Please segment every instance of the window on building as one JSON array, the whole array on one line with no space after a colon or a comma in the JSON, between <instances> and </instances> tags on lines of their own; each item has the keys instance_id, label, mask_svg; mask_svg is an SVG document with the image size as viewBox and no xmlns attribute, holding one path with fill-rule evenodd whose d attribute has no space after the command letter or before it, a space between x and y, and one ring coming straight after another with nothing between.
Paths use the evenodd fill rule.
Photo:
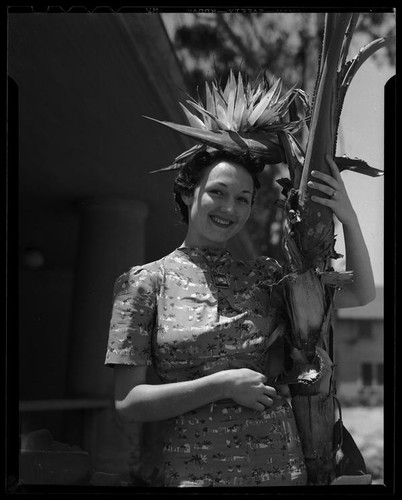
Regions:
<instances>
[{"instance_id":1,"label":"window on building","mask_svg":"<svg viewBox=\"0 0 402 500\"><path fill-rule=\"evenodd\" d=\"M373 382L373 375L372 364L370 363L362 363L361 367L361 371L362 381L364 386L371 386Z\"/></svg>"},{"instance_id":2,"label":"window on building","mask_svg":"<svg viewBox=\"0 0 402 500\"><path fill-rule=\"evenodd\" d=\"M372 337L372 321L370 320L358 320L357 324L358 332L358 337L360 338L364 338L368 339Z\"/></svg>"},{"instance_id":3,"label":"window on building","mask_svg":"<svg viewBox=\"0 0 402 500\"><path fill-rule=\"evenodd\" d=\"M362 382L364 386L372 386L373 384L378 385L383 385L383 363L372 363L366 362L361 364L361 376Z\"/></svg>"}]
</instances>

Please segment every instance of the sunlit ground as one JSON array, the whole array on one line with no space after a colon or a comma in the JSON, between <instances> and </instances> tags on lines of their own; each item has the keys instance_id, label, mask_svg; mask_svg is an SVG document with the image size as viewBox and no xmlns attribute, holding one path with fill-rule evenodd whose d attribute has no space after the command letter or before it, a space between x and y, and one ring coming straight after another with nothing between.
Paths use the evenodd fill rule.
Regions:
<instances>
[{"instance_id":1,"label":"sunlit ground","mask_svg":"<svg viewBox=\"0 0 402 500\"><path fill-rule=\"evenodd\" d=\"M383 427L383 406L374 407L352 406L352 407L342 407L342 413L344 425L353 437L365 460L368 473L372 474L373 484L383 484L383 436L384 432Z\"/></svg>"}]
</instances>

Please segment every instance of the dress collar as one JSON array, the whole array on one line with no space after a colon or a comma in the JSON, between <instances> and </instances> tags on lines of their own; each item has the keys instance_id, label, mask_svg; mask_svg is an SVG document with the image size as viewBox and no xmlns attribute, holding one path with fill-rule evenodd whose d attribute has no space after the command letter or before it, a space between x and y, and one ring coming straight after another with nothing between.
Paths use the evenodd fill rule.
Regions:
<instances>
[{"instance_id":1,"label":"dress collar","mask_svg":"<svg viewBox=\"0 0 402 500\"><path fill-rule=\"evenodd\" d=\"M175 250L182 252L191 257L199 257L214 261L231 259L232 256L230 251L226 249L222 248L214 247L196 247L198 246L190 247L183 246L178 248Z\"/></svg>"}]
</instances>

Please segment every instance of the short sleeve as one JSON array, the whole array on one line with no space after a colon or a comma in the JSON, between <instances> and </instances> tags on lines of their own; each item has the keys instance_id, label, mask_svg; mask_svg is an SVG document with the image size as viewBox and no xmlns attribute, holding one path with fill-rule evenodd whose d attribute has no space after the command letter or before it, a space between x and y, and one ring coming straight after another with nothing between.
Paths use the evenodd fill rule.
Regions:
<instances>
[{"instance_id":1,"label":"short sleeve","mask_svg":"<svg viewBox=\"0 0 402 500\"><path fill-rule=\"evenodd\" d=\"M151 347L152 333L155 325L157 310L158 276L153 269L138 266L132 268L117 279L115 283L113 305L105 363L107 365L121 364L139 366L150 365L152 361L152 352Z\"/></svg>"}]
</instances>

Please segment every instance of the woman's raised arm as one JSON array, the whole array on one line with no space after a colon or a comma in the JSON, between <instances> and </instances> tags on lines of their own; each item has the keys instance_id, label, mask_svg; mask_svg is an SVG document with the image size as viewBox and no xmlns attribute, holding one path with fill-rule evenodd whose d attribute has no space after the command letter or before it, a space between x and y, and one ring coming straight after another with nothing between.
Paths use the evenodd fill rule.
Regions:
<instances>
[{"instance_id":1,"label":"woman's raised arm","mask_svg":"<svg viewBox=\"0 0 402 500\"><path fill-rule=\"evenodd\" d=\"M309 186L313 187L330 196L330 199L318 196L312 196L312 200L323 205L330 207L343 226L346 256L346 270L353 271L353 281L335 294L334 304L335 308L344 308L362 306L374 300L376 292L372 268L370 258L358 219L349 198L338 168L336 164L328 155L326 158L332 172L332 177L321 172L311 172L314 178L325 183L309 181Z\"/></svg>"}]
</instances>

